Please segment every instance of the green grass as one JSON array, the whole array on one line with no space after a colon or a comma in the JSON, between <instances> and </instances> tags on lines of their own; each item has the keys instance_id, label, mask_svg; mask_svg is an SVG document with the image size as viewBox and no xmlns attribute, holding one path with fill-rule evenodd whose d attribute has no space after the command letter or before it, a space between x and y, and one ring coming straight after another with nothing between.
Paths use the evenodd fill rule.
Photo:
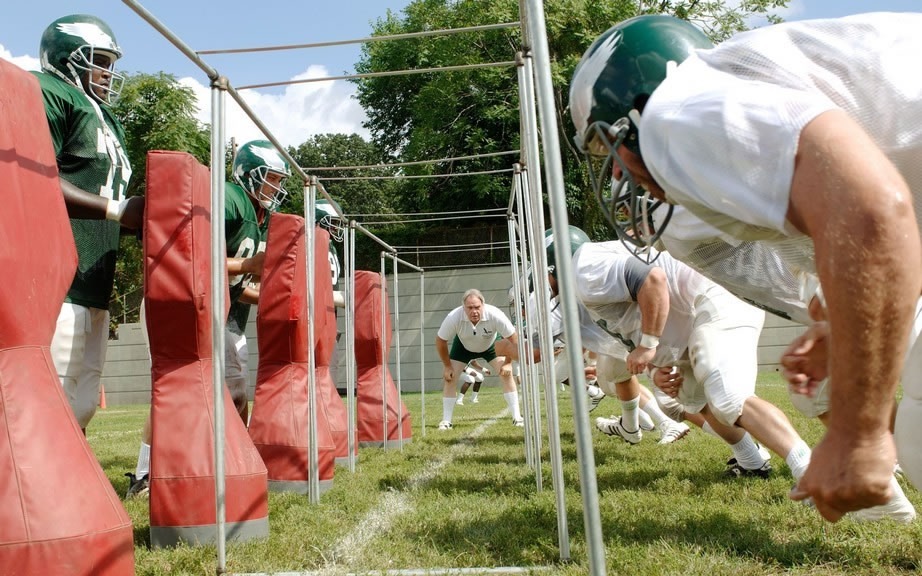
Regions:
<instances>
[{"instance_id":1,"label":"green grass","mask_svg":"<svg viewBox=\"0 0 922 576\"><path fill-rule=\"evenodd\" d=\"M323 571L337 573L401 569L519 566L551 567L541 574L578 575L589 573L569 391L559 394L566 510L571 547L571 562L559 562L556 509L546 439L543 444L543 492L537 492L533 474L525 463L522 429L511 426L499 388L484 386L478 403L455 408L454 429L443 433L434 429L441 415L441 394L426 394L427 429L424 437L419 427L420 395L405 394L405 402L414 416L413 441L402 450L362 449L355 474L338 466L333 487L313 506L305 496L270 493L270 537L266 540L227 544L227 569L230 573ZM603 435L592 429L607 569L608 574L759 575L917 574L922 568L922 521L903 526L889 521L865 525L846 520L834 525L823 523L815 512L786 498L793 482L786 464L774 454L772 479L721 479L729 448L697 429L675 445L658 446L655 432L634 447ZM117 492L124 495L128 483L123 474L134 469L140 432L148 406L115 406L99 412L88 430L89 441ZM134 526L137 575L215 574L216 554L214 546L149 549L148 499L125 502ZM777 375L763 374L756 391L786 412L809 445L816 443L823 433L819 422L803 418L793 410ZM607 398L591 417L620 411L617 400ZM909 498L922 510L921 494L903 483ZM482 435L470 437L480 425L486 425Z\"/></svg>"}]
</instances>

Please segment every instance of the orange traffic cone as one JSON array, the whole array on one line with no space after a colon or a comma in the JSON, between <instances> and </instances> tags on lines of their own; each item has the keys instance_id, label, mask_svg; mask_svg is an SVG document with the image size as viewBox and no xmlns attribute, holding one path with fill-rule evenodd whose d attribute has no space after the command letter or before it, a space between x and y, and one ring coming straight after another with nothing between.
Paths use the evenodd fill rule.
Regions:
<instances>
[{"instance_id":1,"label":"orange traffic cone","mask_svg":"<svg viewBox=\"0 0 922 576\"><path fill-rule=\"evenodd\" d=\"M104 385L100 383L100 392L99 407L104 410L107 408L105 392Z\"/></svg>"}]
</instances>

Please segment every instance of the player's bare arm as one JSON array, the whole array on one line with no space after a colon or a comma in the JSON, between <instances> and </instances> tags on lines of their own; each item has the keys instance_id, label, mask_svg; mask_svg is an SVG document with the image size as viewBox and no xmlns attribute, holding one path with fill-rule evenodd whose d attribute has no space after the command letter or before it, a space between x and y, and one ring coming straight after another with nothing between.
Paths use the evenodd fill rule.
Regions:
<instances>
[{"instance_id":1,"label":"player's bare arm","mask_svg":"<svg viewBox=\"0 0 922 576\"><path fill-rule=\"evenodd\" d=\"M888 428L894 394L899 378L915 302L922 286L922 253L909 189L900 174L857 124L839 110L821 114L804 128L800 138L787 215L789 221L814 240L818 275L824 288L830 330L829 357L839 359L829 367L832 386L829 432L813 453L810 467L799 485L800 497L812 496L819 512L833 522L847 511L885 502L896 452Z\"/></svg>"},{"instance_id":2,"label":"player's bare arm","mask_svg":"<svg viewBox=\"0 0 922 576\"><path fill-rule=\"evenodd\" d=\"M669 298L668 287L664 271L657 267L652 267L646 277L637 294L637 300L641 313L642 332L644 336L633 351L628 355L627 364L629 371L633 374L638 374L644 371L649 363L654 357L658 343L658 338L662 335L669 312Z\"/></svg>"},{"instance_id":3,"label":"player's bare arm","mask_svg":"<svg viewBox=\"0 0 922 576\"><path fill-rule=\"evenodd\" d=\"M141 227L143 220L144 197L132 197L119 202L94 194L88 193L63 178L59 180L69 217L77 219L92 219L96 220L107 219L119 222L124 228L137 229Z\"/></svg>"},{"instance_id":4,"label":"player's bare arm","mask_svg":"<svg viewBox=\"0 0 922 576\"><path fill-rule=\"evenodd\" d=\"M255 276L260 276L263 268L265 256L265 252L258 252L251 257L243 258L227 258L227 271L229 276L234 276L244 274L249 274Z\"/></svg>"}]
</instances>

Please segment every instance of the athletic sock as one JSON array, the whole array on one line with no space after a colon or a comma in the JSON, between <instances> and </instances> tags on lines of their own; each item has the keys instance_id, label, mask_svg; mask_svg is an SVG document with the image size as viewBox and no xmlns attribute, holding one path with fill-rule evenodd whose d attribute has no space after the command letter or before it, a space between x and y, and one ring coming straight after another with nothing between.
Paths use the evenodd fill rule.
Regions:
<instances>
[{"instance_id":1,"label":"athletic sock","mask_svg":"<svg viewBox=\"0 0 922 576\"><path fill-rule=\"evenodd\" d=\"M743 438L737 443L730 446L735 458L740 466L749 470L753 470L761 468L765 461L759 451L758 446L750 434L746 432Z\"/></svg>"},{"instance_id":2,"label":"athletic sock","mask_svg":"<svg viewBox=\"0 0 922 576\"><path fill-rule=\"evenodd\" d=\"M657 428L662 424L668 420L671 420L659 407L655 401L647 401L645 405L640 408L653 420L653 421Z\"/></svg>"},{"instance_id":3,"label":"athletic sock","mask_svg":"<svg viewBox=\"0 0 922 576\"><path fill-rule=\"evenodd\" d=\"M812 452L808 446L803 440L798 439L785 458L787 464L790 469L795 480L799 480L804 474L809 464Z\"/></svg>"},{"instance_id":4,"label":"athletic sock","mask_svg":"<svg viewBox=\"0 0 922 576\"><path fill-rule=\"evenodd\" d=\"M443 397L443 421L452 422L453 411L456 401L455 397Z\"/></svg>"},{"instance_id":5,"label":"athletic sock","mask_svg":"<svg viewBox=\"0 0 922 576\"><path fill-rule=\"evenodd\" d=\"M639 418L638 413L639 395L631 400L621 402L622 407L621 424L624 429L628 432L636 432L639 428Z\"/></svg>"},{"instance_id":6,"label":"athletic sock","mask_svg":"<svg viewBox=\"0 0 922 576\"><path fill-rule=\"evenodd\" d=\"M513 419L518 420L522 418L519 407L519 401L517 392L507 392L502 395L506 401L507 405L512 413Z\"/></svg>"},{"instance_id":7,"label":"athletic sock","mask_svg":"<svg viewBox=\"0 0 922 576\"><path fill-rule=\"evenodd\" d=\"M146 475L148 475L150 470L150 445L142 442L139 450L139 454L136 468L135 477L139 479Z\"/></svg>"},{"instance_id":8,"label":"athletic sock","mask_svg":"<svg viewBox=\"0 0 922 576\"><path fill-rule=\"evenodd\" d=\"M472 394L472 400L477 400L478 398L478 394L480 394L476 391L475 390Z\"/></svg>"}]
</instances>

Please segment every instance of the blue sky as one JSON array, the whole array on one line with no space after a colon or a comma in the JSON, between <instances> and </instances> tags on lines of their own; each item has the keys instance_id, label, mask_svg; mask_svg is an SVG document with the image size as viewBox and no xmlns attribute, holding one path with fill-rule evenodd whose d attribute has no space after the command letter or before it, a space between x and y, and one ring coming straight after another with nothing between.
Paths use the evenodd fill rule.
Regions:
<instances>
[{"instance_id":1,"label":"blue sky","mask_svg":"<svg viewBox=\"0 0 922 576\"><path fill-rule=\"evenodd\" d=\"M199 0L147 0L141 4L194 50L249 47L358 39L369 36L373 22L391 10L399 13L410 0L342 0L333 2L274 0L208 2ZM127 72L170 72L194 90L202 103L199 118L209 122L207 76L124 3L111 0L28 0L21 2L0 21L0 56L26 67L37 67L38 42L43 30L53 20L63 15L82 12L98 15L111 26L125 54L116 67ZM368 136L361 124L365 114L351 97L353 85L340 81L245 91L248 103L284 144L298 145L314 134L330 132L355 132ZM240 55L206 55L206 61L238 86L308 77L333 76L351 73L360 51L359 44L334 47ZM922 4L917 0L793 0L782 16L788 20L839 16L875 10L894 11L920 11ZM242 141L260 137L257 128L230 101L227 113L227 132Z\"/></svg>"}]
</instances>

